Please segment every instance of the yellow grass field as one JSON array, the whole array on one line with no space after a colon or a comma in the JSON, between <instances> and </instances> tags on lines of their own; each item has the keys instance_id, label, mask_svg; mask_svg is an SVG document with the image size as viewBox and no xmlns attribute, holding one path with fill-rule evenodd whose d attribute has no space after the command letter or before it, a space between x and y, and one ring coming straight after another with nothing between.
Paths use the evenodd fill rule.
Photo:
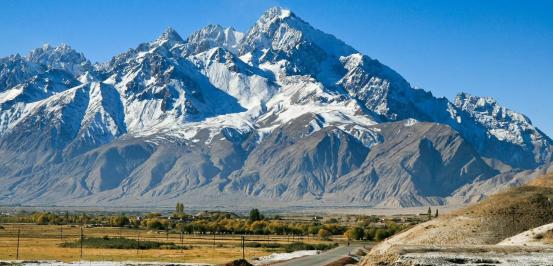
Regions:
<instances>
[{"instance_id":1,"label":"yellow grass field","mask_svg":"<svg viewBox=\"0 0 553 266\"><path fill-rule=\"evenodd\" d=\"M83 248L82 260L91 261L151 261L168 262L211 263L215 264L227 262L242 257L241 235L184 235L182 244L193 248L184 250L174 249L152 249L146 250L126 249L109 249ZM19 260L53 260L66 262L81 261L80 248L68 248L60 247L60 243L74 241L80 238L80 227L74 226L67 226L23 224L3 224L4 229L0 229L0 260L15 260L17 249L17 231L20 230L19 253ZM167 234L163 231L152 231L103 227L89 228L83 227L84 237L101 237L105 236L114 237L120 236L132 239L165 242L172 242L180 246L181 242L180 234L173 233ZM302 241L308 243L319 243L323 242L316 239L280 236L245 235L246 242L273 243L289 243L295 241ZM246 247L245 254L247 259L270 254L276 251L271 249Z\"/></svg>"}]
</instances>

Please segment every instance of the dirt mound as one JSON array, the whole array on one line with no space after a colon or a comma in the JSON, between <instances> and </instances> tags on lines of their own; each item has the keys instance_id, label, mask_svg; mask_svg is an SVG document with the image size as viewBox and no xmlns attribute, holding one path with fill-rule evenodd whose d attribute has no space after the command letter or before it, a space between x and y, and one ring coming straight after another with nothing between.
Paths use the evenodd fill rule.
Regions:
<instances>
[{"instance_id":1,"label":"dirt mound","mask_svg":"<svg viewBox=\"0 0 553 266\"><path fill-rule=\"evenodd\" d=\"M345 257L343 257L331 263L324 265L327 266L341 266L350 265L354 265L358 263L358 261L351 257L347 256Z\"/></svg>"}]
</instances>

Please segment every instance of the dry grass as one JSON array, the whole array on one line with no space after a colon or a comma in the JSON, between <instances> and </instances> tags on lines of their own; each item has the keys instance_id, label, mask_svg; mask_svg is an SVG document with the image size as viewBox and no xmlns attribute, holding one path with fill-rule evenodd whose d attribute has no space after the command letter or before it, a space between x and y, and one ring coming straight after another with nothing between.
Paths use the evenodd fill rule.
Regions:
<instances>
[{"instance_id":1,"label":"dry grass","mask_svg":"<svg viewBox=\"0 0 553 266\"><path fill-rule=\"evenodd\" d=\"M527 184L528 186L532 186L543 187L553 188L553 173L552 173L529 181Z\"/></svg>"},{"instance_id":2,"label":"dry grass","mask_svg":"<svg viewBox=\"0 0 553 266\"><path fill-rule=\"evenodd\" d=\"M171 250L165 249L135 250L83 248L83 260L98 261L150 261L173 262L222 263L243 257L240 245L240 235L216 235L214 240L213 235L184 235L183 245L192 246L190 250ZM16 259L17 229L21 230L19 258L25 260L55 260L67 262L80 260L80 248L64 248L59 245L67 241L75 241L79 239L80 227L63 226L64 239L60 239L60 226L44 225L18 225L6 224L4 229L0 229L0 260L12 260ZM106 228L84 228L84 234L88 237L101 237L107 235L111 237L121 236L133 239L138 237L137 231L132 229ZM167 236L165 232L145 231L140 231L140 239L153 241L170 242L180 245L180 234L171 234ZM270 236L268 241L266 236L247 236L246 240L267 241L275 243L288 243L294 240L285 236ZM274 250L259 248L246 248L246 257L251 258L271 254ZM304 242L315 243L320 243L321 241L311 239L307 241L304 237Z\"/></svg>"},{"instance_id":3,"label":"dry grass","mask_svg":"<svg viewBox=\"0 0 553 266\"><path fill-rule=\"evenodd\" d=\"M542 237L541 241L544 243L549 244L553 244L553 230L549 230L551 231L548 231L542 235Z\"/></svg>"}]
</instances>

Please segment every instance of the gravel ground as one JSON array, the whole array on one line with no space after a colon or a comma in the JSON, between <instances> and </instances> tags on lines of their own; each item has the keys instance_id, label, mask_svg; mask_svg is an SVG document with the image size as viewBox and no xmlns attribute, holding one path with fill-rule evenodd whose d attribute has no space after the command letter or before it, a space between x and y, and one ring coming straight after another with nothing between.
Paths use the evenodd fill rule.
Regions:
<instances>
[{"instance_id":1,"label":"gravel ground","mask_svg":"<svg viewBox=\"0 0 553 266\"><path fill-rule=\"evenodd\" d=\"M461 254L437 252L428 252L424 253L413 253L402 255L400 257L396 262L402 265L481 265L511 265L515 266L538 265L553 265L553 253L531 253L509 254L490 253L478 254Z\"/></svg>"}]
</instances>

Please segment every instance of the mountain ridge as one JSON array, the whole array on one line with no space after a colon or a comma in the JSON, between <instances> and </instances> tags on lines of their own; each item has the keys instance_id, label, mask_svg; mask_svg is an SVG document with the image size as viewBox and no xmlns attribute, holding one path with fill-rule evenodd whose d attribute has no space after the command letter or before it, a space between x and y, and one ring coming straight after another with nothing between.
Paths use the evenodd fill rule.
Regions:
<instances>
[{"instance_id":1,"label":"mountain ridge","mask_svg":"<svg viewBox=\"0 0 553 266\"><path fill-rule=\"evenodd\" d=\"M173 28L166 29L158 39L122 53L103 64L93 64L67 45L38 47L26 57L16 55L0 59L0 180L5 185L0 190L0 204L34 204L45 202L81 205L87 203L133 205L152 205L180 200L199 205L246 204L253 202L317 205L350 204L372 206L413 206L473 201L486 196L488 183L504 186L515 184L520 172L547 167L553 160L553 141L536 127L526 116L499 105L495 100L461 93L452 101L434 97L431 92L414 88L400 74L376 60L362 54L335 37L316 29L289 10L276 7L266 11L247 33L211 24L183 39Z\"/></svg>"}]
</instances>

